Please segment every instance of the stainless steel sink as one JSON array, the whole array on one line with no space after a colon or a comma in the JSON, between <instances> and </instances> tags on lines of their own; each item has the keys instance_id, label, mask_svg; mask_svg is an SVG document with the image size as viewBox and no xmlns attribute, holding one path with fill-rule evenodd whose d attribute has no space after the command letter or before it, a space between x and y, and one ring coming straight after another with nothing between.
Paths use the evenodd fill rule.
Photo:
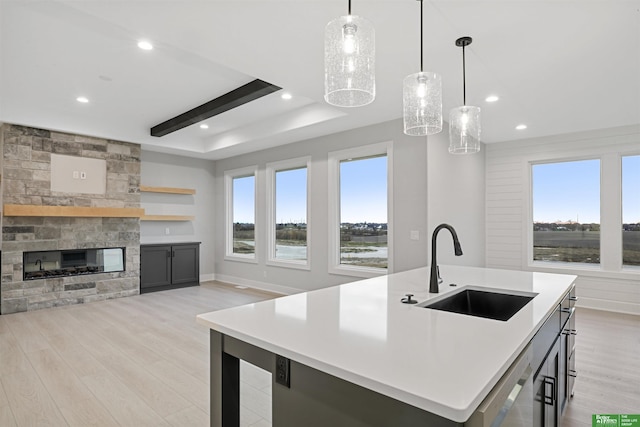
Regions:
<instances>
[{"instance_id":1,"label":"stainless steel sink","mask_svg":"<svg viewBox=\"0 0 640 427\"><path fill-rule=\"evenodd\" d=\"M486 318L503 321L507 321L537 295L536 293L522 292L515 292L511 293L510 291L477 287L465 287L450 294L427 301L416 306L420 307Z\"/></svg>"}]
</instances>

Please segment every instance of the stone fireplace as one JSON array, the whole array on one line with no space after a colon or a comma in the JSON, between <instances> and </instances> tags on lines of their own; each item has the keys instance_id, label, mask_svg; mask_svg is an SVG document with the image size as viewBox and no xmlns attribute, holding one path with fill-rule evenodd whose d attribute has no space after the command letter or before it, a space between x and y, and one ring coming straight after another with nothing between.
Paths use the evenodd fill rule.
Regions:
<instances>
[{"instance_id":1,"label":"stone fireplace","mask_svg":"<svg viewBox=\"0 0 640 427\"><path fill-rule=\"evenodd\" d=\"M138 217L8 216L5 210L2 217L2 272L0 286L1 313L5 314L134 295L139 293L139 279L140 227ZM136 144L63 133L15 125L5 124L0 127L0 142L2 146L2 205L52 206L110 208L140 208L139 186L140 182L140 146ZM68 156L71 162L86 159L102 159L106 165L106 183L102 192L95 193L60 191L52 181L52 155ZM37 270L52 267L60 254L59 270L63 269L62 254L66 254L67 264L63 267L69 269L79 262L79 256L90 257L104 249L122 249L123 268L110 271L92 271L88 274L62 274L45 277L25 276L25 272L33 272L37 262ZM31 264L32 252L42 253ZM78 188L82 189L82 183L78 181Z\"/></svg>"}]
</instances>

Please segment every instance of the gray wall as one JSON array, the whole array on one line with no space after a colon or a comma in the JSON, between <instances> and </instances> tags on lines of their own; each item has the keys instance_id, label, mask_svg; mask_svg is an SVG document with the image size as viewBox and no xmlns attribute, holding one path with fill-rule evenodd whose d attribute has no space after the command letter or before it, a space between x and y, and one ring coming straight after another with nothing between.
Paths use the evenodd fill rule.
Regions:
<instances>
[{"instance_id":1,"label":"gray wall","mask_svg":"<svg viewBox=\"0 0 640 427\"><path fill-rule=\"evenodd\" d=\"M327 160L329 152L359 146L382 142L393 141L394 200L393 215L393 230L394 271L398 272L427 265L430 242L429 234L438 223L447 222L457 228L465 253L463 257L455 258L450 244L442 239L439 262L479 266L484 266L484 153L468 156L453 156L447 152L448 136L445 132L428 138L405 136L402 131L402 121L395 120L371 126L217 161L216 170L214 211L215 223L215 276L219 280L288 293L316 289L352 281L358 278L328 274L328 181ZM310 208L312 213L311 237L313 248L311 271L296 270L265 265L266 255L266 231L265 165L269 162L311 155L312 160L310 176L312 199ZM252 264L224 260L224 171L258 164L257 188L258 192L257 209L258 239L258 264ZM420 231L420 240L410 240L410 230Z\"/></svg>"},{"instance_id":2,"label":"gray wall","mask_svg":"<svg viewBox=\"0 0 640 427\"><path fill-rule=\"evenodd\" d=\"M214 226L214 162L210 161L146 151L143 151L141 157L141 184L149 186L191 188L196 190L196 195L186 195L155 193L141 193L141 206L147 214L174 215L195 215L195 221L140 221L141 244L150 243L177 242L197 241L202 243L200 247L200 270L201 280L212 280L214 271L214 243L215 239ZM170 234L165 234L168 228Z\"/></svg>"}]
</instances>

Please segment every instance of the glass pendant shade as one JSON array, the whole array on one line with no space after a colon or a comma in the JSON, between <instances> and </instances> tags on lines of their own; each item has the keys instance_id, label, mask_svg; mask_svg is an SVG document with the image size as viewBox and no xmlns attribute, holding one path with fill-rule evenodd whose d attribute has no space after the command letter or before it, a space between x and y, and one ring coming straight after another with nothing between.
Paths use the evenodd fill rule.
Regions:
<instances>
[{"instance_id":1,"label":"glass pendant shade","mask_svg":"<svg viewBox=\"0 0 640 427\"><path fill-rule=\"evenodd\" d=\"M480 151L480 135L481 131L480 108L466 105L451 109L449 117L449 136L450 140L449 151L452 154L465 154L476 153Z\"/></svg>"},{"instance_id":2,"label":"glass pendant shade","mask_svg":"<svg viewBox=\"0 0 640 427\"><path fill-rule=\"evenodd\" d=\"M432 72L419 72L406 77L403 82L403 105L404 133L413 136L419 136L436 134L442 130L442 81L440 75Z\"/></svg>"},{"instance_id":3,"label":"glass pendant shade","mask_svg":"<svg viewBox=\"0 0 640 427\"><path fill-rule=\"evenodd\" d=\"M347 15L335 19L327 24L325 31L325 101L332 105L343 107L355 107L367 105L375 99L375 32L373 26L366 20L360 17L352 15Z\"/></svg>"}]
</instances>

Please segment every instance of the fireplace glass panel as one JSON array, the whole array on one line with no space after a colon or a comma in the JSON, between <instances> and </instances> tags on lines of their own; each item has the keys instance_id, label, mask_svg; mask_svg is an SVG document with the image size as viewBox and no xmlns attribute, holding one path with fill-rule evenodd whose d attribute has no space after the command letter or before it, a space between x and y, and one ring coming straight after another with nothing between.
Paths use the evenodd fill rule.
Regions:
<instances>
[{"instance_id":1,"label":"fireplace glass panel","mask_svg":"<svg viewBox=\"0 0 640 427\"><path fill-rule=\"evenodd\" d=\"M125 271L125 248L101 248L97 249L82 249L51 251L23 252L23 280L29 280L90 274Z\"/></svg>"}]
</instances>

